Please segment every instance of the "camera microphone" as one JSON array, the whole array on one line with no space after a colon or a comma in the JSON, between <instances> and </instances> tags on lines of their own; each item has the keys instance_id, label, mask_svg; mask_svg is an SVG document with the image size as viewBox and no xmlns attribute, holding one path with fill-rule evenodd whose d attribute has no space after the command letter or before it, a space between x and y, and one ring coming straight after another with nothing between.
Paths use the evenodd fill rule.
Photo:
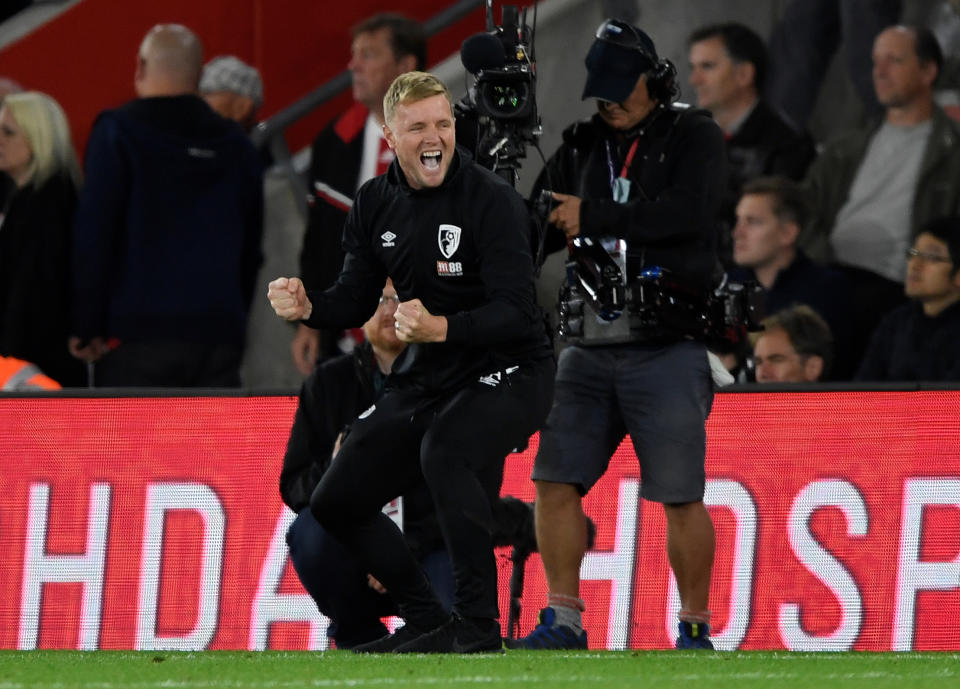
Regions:
<instances>
[{"instance_id":1,"label":"camera microphone","mask_svg":"<svg viewBox=\"0 0 960 689\"><path fill-rule=\"evenodd\" d=\"M503 43L496 36L486 33L478 33L467 38L463 43L461 49L461 61L465 69L470 73L477 74L485 70L502 68L506 61Z\"/></svg>"}]
</instances>

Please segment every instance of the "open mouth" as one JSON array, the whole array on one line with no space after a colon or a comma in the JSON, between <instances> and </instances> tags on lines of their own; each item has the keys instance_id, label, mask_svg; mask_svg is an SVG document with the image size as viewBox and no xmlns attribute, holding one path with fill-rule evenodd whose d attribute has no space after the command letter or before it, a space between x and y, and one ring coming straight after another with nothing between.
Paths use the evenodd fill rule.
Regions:
<instances>
[{"instance_id":1,"label":"open mouth","mask_svg":"<svg viewBox=\"0 0 960 689\"><path fill-rule=\"evenodd\" d=\"M428 170L439 170L442 157L442 151L428 151L421 154L420 157L421 164Z\"/></svg>"}]
</instances>

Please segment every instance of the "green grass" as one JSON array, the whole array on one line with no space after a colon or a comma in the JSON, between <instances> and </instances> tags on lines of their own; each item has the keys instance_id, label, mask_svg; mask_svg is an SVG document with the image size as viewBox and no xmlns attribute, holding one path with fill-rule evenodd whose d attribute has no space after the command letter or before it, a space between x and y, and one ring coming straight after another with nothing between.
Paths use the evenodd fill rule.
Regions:
<instances>
[{"instance_id":1,"label":"green grass","mask_svg":"<svg viewBox=\"0 0 960 689\"><path fill-rule=\"evenodd\" d=\"M0 651L0 689L219 689L325 687L387 688L448 687L516 688L525 686L548 687L651 687L724 687L776 689L798 687L815 689L850 688L943 688L960 686L960 653L845 653L735 652L731 653L689 652L510 652L504 655L360 656L345 652L210 652L198 653L154 652Z\"/></svg>"}]
</instances>

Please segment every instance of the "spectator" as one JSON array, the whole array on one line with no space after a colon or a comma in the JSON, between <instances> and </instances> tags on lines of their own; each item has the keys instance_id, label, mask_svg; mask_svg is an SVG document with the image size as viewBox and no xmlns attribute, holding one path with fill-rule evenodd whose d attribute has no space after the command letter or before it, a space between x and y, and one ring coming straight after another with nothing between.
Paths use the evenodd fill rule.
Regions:
<instances>
[{"instance_id":1,"label":"spectator","mask_svg":"<svg viewBox=\"0 0 960 689\"><path fill-rule=\"evenodd\" d=\"M748 27L737 23L726 23L702 27L694 31L688 40L691 73L690 82L696 92L698 106L710 110L725 135L728 164L728 183L720 213L720 257L725 264L730 265L731 243L730 233L734 223L734 211L745 182L762 175L780 174L798 180L802 178L815 154L813 141L807 133L798 133L775 112L761 96L767 65L767 51L762 39Z\"/></svg>"},{"instance_id":2,"label":"spectator","mask_svg":"<svg viewBox=\"0 0 960 689\"><path fill-rule=\"evenodd\" d=\"M747 183L737 207L737 222L733 234L733 260L737 267L729 274L734 281L755 280L766 290L764 304L766 313L771 314L798 304L806 304L827 321L837 343L838 361L834 376L840 379L852 377L858 360L852 350L850 287L846 278L840 271L815 264L797 245L798 237L809 216L806 201L799 185L784 177L762 177Z\"/></svg>"},{"instance_id":3,"label":"spectator","mask_svg":"<svg viewBox=\"0 0 960 689\"><path fill-rule=\"evenodd\" d=\"M69 333L71 228L81 176L66 117L58 103L48 95L36 91L7 95L0 110L0 169L11 181L12 189L0 213L0 354L32 362L63 386L85 385L86 376L83 365L70 356L66 346Z\"/></svg>"},{"instance_id":4,"label":"spectator","mask_svg":"<svg viewBox=\"0 0 960 689\"><path fill-rule=\"evenodd\" d=\"M905 252L925 221L953 212L960 206L960 124L952 120L933 101L933 86L943 59L934 35L927 28L898 26L885 29L875 40L873 77L877 96L887 115L879 126L853 133L830 144L811 167L805 183L814 204L814 216L799 243L813 259L834 261L852 281L854 351L862 352L881 315L903 302L903 280L906 268Z\"/></svg>"},{"instance_id":5,"label":"spectator","mask_svg":"<svg viewBox=\"0 0 960 689\"><path fill-rule=\"evenodd\" d=\"M960 303L960 216L951 216L931 221L923 226L907 253L908 261L905 292L910 301L885 316L873 336L869 348L857 374L857 379L865 381L960 381Z\"/></svg>"},{"instance_id":6,"label":"spectator","mask_svg":"<svg viewBox=\"0 0 960 689\"><path fill-rule=\"evenodd\" d=\"M367 180L385 171L394 157L383 136L383 98L394 78L405 72L424 69L426 62L426 36L419 23L398 14L378 14L361 22L352 29L351 57L348 66L352 75L354 104L318 135L313 144L309 182L309 215L300 258L300 274L307 289L324 289L333 284L342 266L344 255L341 246L342 228L356 191ZM337 354L341 330L314 330L300 323L292 345L293 361L301 373L308 374L319 359Z\"/></svg>"},{"instance_id":7,"label":"spectator","mask_svg":"<svg viewBox=\"0 0 960 689\"><path fill-rule=\"evenodd\" d=\"M243 351L247 317L261 256L263 199L262 171L254 148L240 126L217 115L196 93L202 65L202 49L199 39L185 26L168 24L154 26L142 41L135 78L137 99L120 108L103 112L95 122L86 151L86 181L76 217L74 269L75 293L71 350L77 357L96 364L98 386L233 387L240 385L239 367Z\"/></svg>"},{"instance_id":8,"label":"spectator","mask_svg":"<svg viewBox=\"0 0 960 689\"><path fill-rule=\"evenodd\" d=\"M770 102L797 128L805 127L813 110L823 79L834 56L841 44L849 78L869 117L882 115L884 106L878 102L870 79L871 47L878 34L885 28L900 20L902 0L792 0L785 9L771 35L771 69L767 83Z\"/></svg>"},{"instance_id":9,"label":"spectator","mask_svg":"<svg viewBox=\"0 0 960 689\"><path fill-rule=\"evenodd\" d=\"M814 310L805 305L796 305L779 312L763 320L763 330L751 335L754 342L754 364L757 383L812 382L819 381L829 376L832 359L832 338L829 326Z\"/></svg>"},{"instance_id":10,"label":"spectator","mask_svg":"<svg viewBox=\"0 0 960 689\"><path fill-rule=\"evenodd\" d=\"M199 86L200 94L210 107L223 117L237 122L249 133L257 123L257 113L263 102L263 86L259 71L233 56L220 56L211 60L204 66Z\"/></svg>"}]
</instances>

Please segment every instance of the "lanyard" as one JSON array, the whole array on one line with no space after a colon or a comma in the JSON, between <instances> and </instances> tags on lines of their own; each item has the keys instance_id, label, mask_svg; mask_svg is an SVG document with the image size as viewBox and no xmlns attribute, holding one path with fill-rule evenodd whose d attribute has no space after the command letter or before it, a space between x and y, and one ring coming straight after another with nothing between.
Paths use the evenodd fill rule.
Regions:
<instances>
[{"instance_id":1,"label":"lanyard","mask_svg":"<svg viewBox=\"0 0 960 689\"><path fill-rule=\"evenodd\" d=\"M639 138L633 140L623 164L619 178L615 176L613 161L613 157L609 145L609 141L605 141L608 166L610 181L610 185L614 200L620 203L625 203L629 195L630 182L627 178L627 174L637 149Z\"/></svg>"}]
</instances>

